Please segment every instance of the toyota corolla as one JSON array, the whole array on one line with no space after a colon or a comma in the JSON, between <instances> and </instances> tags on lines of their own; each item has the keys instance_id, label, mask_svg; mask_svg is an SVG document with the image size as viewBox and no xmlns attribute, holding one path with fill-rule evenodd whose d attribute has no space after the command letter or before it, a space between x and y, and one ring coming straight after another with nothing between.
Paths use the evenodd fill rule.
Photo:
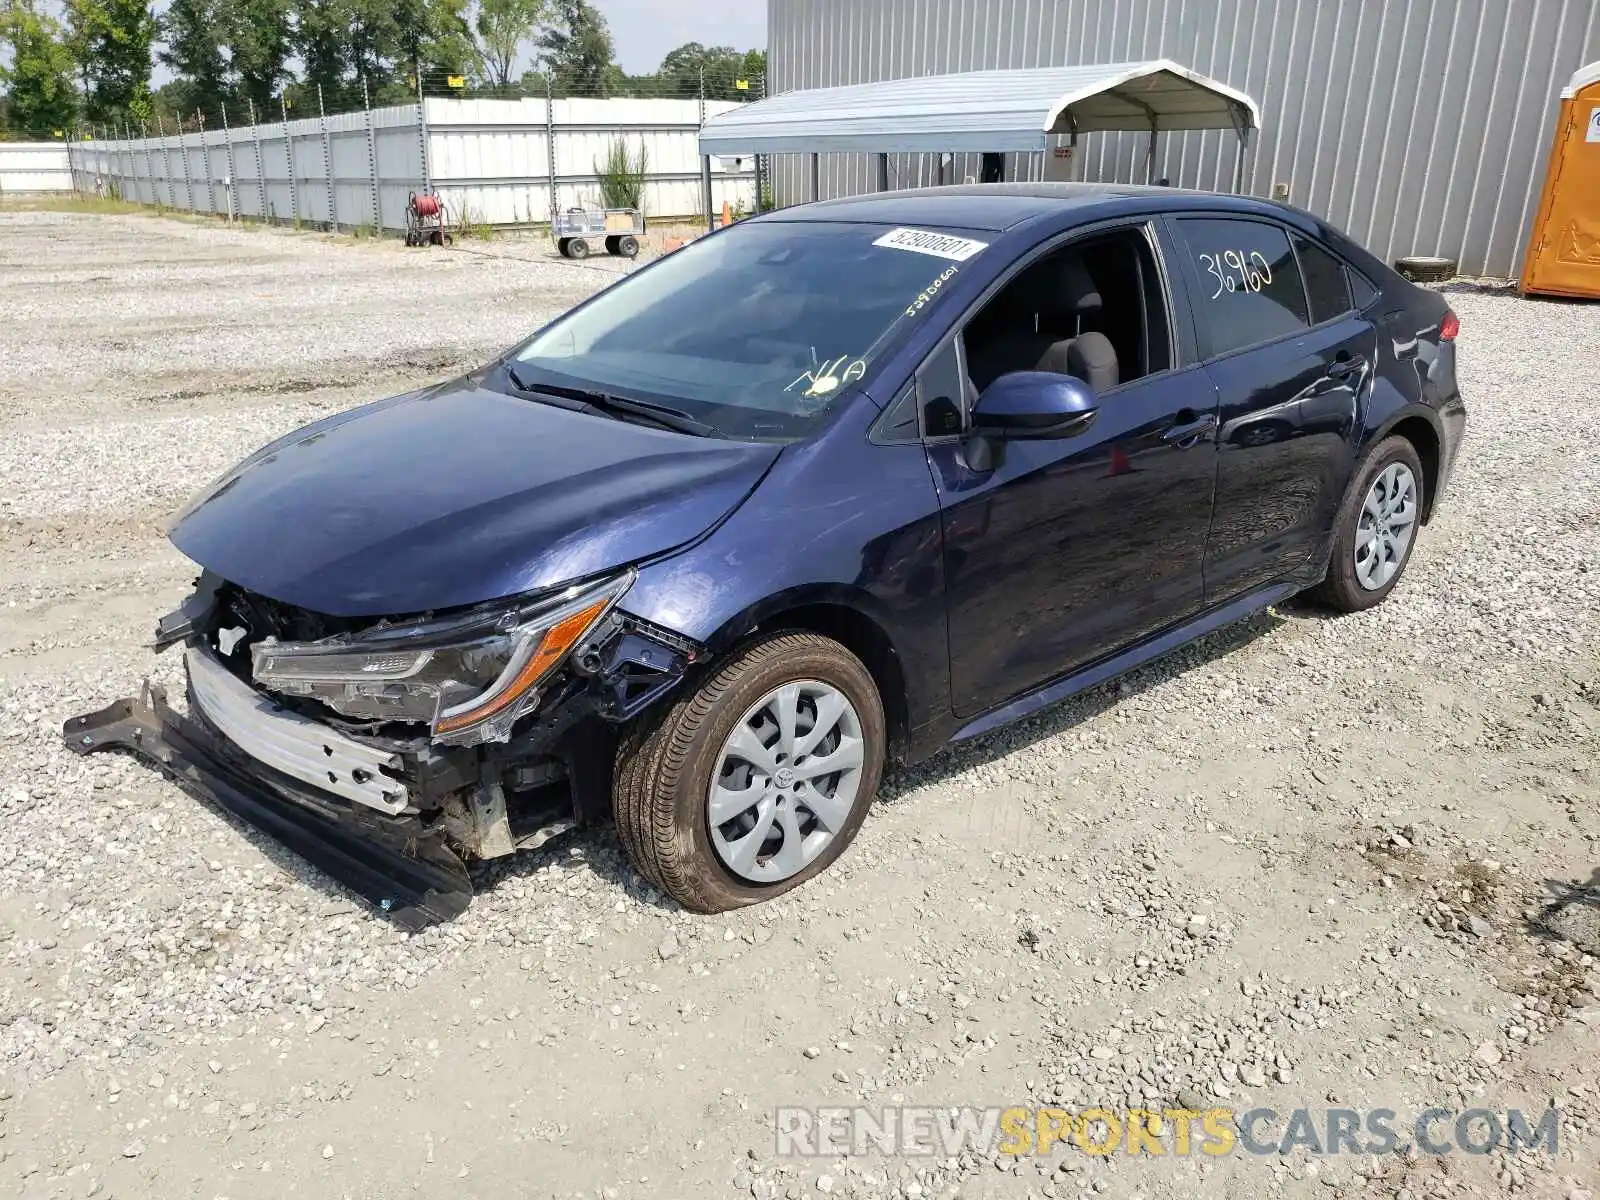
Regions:
<instances>
[{"instance_id":1,"label":"toyota corolla","mask_svg":"<svg viewBox=\"0 0 1600 1200\"><path fill-rule=\"evenodd\" d=\"M689 910L720 911L783 893L829 867L859 830L887 762L912 762L1016 720L1298 592L1345 613L1379 604L1395 587L1450 478L1466 417L1455 374L1456 317L1440 294L1411 284L1319 219L1265 201L1152 188L1003 184L883 194L793 208L732 225L621 280L466 377L331 416L264 447L202 491L173 522L171 541L198 566L195 590L157 629L155 648L182 647L188 684L182 712L155 688L65 724L73 749L131 748L187 789L277 837L410 928L456 915L471 898L468 864L537 846L577 824L611 819L639 872Z\"/></svg>"}]
</instances>

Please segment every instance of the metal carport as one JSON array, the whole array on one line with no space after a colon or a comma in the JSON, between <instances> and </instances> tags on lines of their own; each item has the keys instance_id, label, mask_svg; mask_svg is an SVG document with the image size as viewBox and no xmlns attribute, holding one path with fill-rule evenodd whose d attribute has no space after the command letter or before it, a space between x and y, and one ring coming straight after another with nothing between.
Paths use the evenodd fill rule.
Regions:
<instances>
[{"instance_id":1,"label":"metal carport","mask_svg":"<svg viewBox=\"0 0 1600 1200\"><path fill-rule=\"evenodd\" d=\"M1244 157L1251 131L1260 128L1260 109L1251 97L1165 58L1140 62L972 72L917 77L784 93L710 118L698 137L708 215L710 214L710 156L798 153L811 154L813 200L818 196L818 153L861 152L877 154L879 189L887 189L887 155L914 152L1025 152L1046 150L1052 138L1067 137L1074 145L1080 133L1149 131L1152 163L1156 136L1163 131L1234 129L1239 139L1234 188L1241 189Z\"/></svg>"}]
</instances>

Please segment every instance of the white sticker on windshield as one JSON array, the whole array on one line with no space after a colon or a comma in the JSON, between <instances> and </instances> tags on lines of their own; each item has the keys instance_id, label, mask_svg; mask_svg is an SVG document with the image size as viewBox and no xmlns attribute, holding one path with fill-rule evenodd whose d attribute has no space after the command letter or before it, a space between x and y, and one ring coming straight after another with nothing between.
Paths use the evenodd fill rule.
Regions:
<instances>
[{"instance_id":1,"label":"white sticker on windshield","mask_svg":"<svg viewBox=\"0 0 1600 1200\"><path fill-rule=\"evenodd\" d=\"M947 234L910 228L897 228L875 240L874 245L921 253L959 262L966 261L987 247L988 243Z\"/></svg>"}]
</instances>

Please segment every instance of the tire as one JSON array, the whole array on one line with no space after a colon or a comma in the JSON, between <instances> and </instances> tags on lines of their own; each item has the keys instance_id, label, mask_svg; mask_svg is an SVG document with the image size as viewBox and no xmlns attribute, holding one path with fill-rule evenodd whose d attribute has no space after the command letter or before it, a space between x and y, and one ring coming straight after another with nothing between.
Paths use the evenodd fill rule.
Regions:
<instances>
[{"instance_id":1,"label":"tire","mask_svg":"<svg viewBox=\"0 0 1600 1200\"><path fill-rule=\"evenodd\" d=\"M1399 582L1414 548L1426 502L1426 480L1413 443L1402 437L1392 436L1381 441L1364 460L1340 506L1334 528L1335 535L1327 575L1308 595L1314 600L1344 614L1362 611L1381 603ZM1357 561L1357 543L1363 536L1364 506L1379 477L1397 465L1409 472L1414 488L1412 520L1403 545L1395 555L1393 572L1376 588L1363 581Z\"/></svg>"},{"instance_id":2,"label":"tire","mask_svg":"<svg viewBox=\"0 0 1600 1200\"><path fill-rule=\"evenodd\" d=\"M1450 279L1457 274L1458 264L1456 259L1444 257L1428 256L1408 256L1396 260L1394 264L1396 270L1402 275L1415 282L1436 282Z\"/></svg>"},{"instance_id":3,"label":"tire","mask_svg":"<svg viewBox=\"0 0 1600 1200\"><path fill-rule=\"evenodd\" d=\"M571 258L570 245L570 239L564 238L560 238L557 243L558 251L562 257Z\"/></svg>"},{"instance_id":4,"label":"tire","mask_svg":"<svg viewBox=\"0 0 1600 1200\"><path fill-rule=\"evenodd\" d=\"M740 649L663 712L646 716L625 732L617 751L613 805L618 835L635 866L652 884L692 912L711 913L747 906L783 894L823 871L841 855L857 833L881 778L886 738L882 703L870 674L853 654L836 642L812 633L779 633ZM852 715L859 730L861 757L851 805L816 854L795 872L766 883L752 876L778 870L781 855L775 851L740 875L724 859L730 828L771 809L755 806L714 831L709 807L713 783L730 760L728 740L756 707L792 692L786 684L832 690L849 704L851 715L835 717L840 739ZM789 806L788 825L768 815L764 839L780 834L779 850L788 846L790 831L819 822L795 842L796 853L824 827L805 805L802 788L828 785L829 775L813 786L795 781L783 784L795 797L779 795L769 803ZM767 792L777 792L781 771L768 781ZM748 786L758 788L756 771L747 767ZM796 754L792 763L804 764L806 755ZM833 725L821 745L834 740Z\"/></svg>"},{"instance_id":5,"label":"tire","mask_svg":"<svg viewBox=\"0 0 1600 1200\"><path fill-rule=\"evenodd\" d=\"M586 259L590 253L590 248L587 240L580 238L573 238L568 241L567 251L570 258L577 260Z\"/></svg>"},{"instance_id":6,"label":"tire","mask_svg":"<svg viewBox=\"0 0 1600 1200\"><path fill-rule=\"evenodd\" d=\"M632 235L622 235L617 240L617 247L614 253L629 259L635 259L639 252L639 244L637 238Z\"/></svg>"}]
</instances>

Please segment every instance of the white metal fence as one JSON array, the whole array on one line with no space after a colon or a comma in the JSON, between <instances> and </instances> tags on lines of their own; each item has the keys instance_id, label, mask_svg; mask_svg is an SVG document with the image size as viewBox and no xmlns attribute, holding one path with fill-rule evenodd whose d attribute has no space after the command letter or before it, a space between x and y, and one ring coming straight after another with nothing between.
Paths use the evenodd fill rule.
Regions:
<instances>
[{"instance_id":1,"label":"white metal fence","mask_svg":"<svg viewBox=\"0 0 1600 1200\"><path fill-rule=\"evenodd\" d=\"M619 137L635 157L643 147L646 165L643 205L648 220L705 218L697 137L702 119L733 106L727 102L688 100L579 99L461 100L429 98L424 103L130 140L74 142L69 147L72 187L181 210L344 228L404 229L409 195L431 184L444 197L451 220L502 226L547 223L552 212L600 200L598 166ZM754 163L712 160L712 204L753 207L756 197Z\"/></svg>"},{"instance_id":2,"label":"white metal fence","mask_svg":"<svg viewBox=\"0 0 1600 1200\"><path fill-rule=\"evenodd\" d=\"M0 142L0 194L24 192L55 192L72 190L73 182L69 161L68 147L61 143Z\"/></svg>"}]
</instances>

